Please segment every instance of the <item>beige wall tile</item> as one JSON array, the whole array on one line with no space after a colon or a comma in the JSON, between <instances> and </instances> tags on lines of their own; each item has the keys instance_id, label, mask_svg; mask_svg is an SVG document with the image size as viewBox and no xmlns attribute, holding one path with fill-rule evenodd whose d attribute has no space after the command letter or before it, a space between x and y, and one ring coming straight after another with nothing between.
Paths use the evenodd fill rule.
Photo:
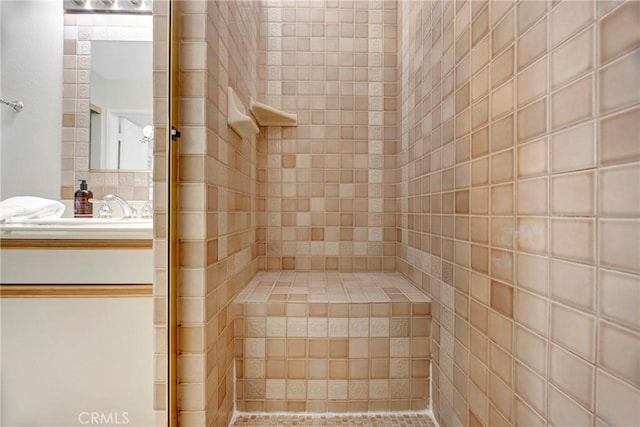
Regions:
<instances>
[{"instance_id":1,"label":"beige wall tile","mask_svg":"<svg viewBox=\"0 0 640 427\"><path fill-rule=\"evenodd\" d=\"M561 3L550 12L551 25L550 32L551 38L551 42L554 47L558 45L574 34L593 20L595 12L595 3L588 1L571 1Z\"/></svg>"},{"instance_id":2,"label":"beige wall tile","mask_svg":"<svg viewBox=\"0 0 640 427\"><path fill-rule=\"evenodd\" d=\"M547 131L547 99L543 98L519 111L517 123L517 137L519 143L539 136L543 134Z\"/></svg>"},{"instance_id":3,"label":"beige wall tile","mask_svg":"<svg viewBox=\"0 0 640 427\"><path fill-rule=\"evenodd\" d=\"M594 397L593 395L595 376L595 368L590 364L555 345L551 345L549 358L550 380L552 383L569 395L587 409L593 410Z\"/></svg>"},{"instance_id":4,"label":"beige wall tile","mask_svg":"<svg viewBox=\"0 0 640 427\"><path fill-rule=\"evenodd\" d=\"M551 303L551 322L550 339L589 361L593 362L595 358L595 318L579 312L554 303Z\"/></svg>"},{"instance_id":5,"label":"beige wall tile","mask_svg":"<svg viewBox=\"0 0 640 427\"><path fill-rule=\"evenodd\" d=\"M595 166L595 155L594 150L595 140L593 123L586 123L553 135L551 141L551 158L552 166L551 168L554 173L566 171L571 171L585 169Z\"/></svg>"},{"instance_id":6,"label":"beige wall tile","mask_svg":"<svg viewBox=\"0 0 640 427\"><path fill-rule=\"evenodd\" d=\"M640 330L640 277L610 270L600 269L598 283L599 312L603 317L613 320L636 330Z\"/></svg>"},{"instance_id":7,"label":"beige wall tile","mask_svg":"<svg viewBox=\"0 0 640 427\"><path fill-rule=\"evenodd\" d=\"M552 177L551 184L551 213L555 216L591 216L595 215L595 174L592 170L573 174L559 175Z\"/></svg>"},{"instance_id":8,"label":"beige wall tile","mask_svg":"<svg viewBox=\"0 0 640 427\"><path fill-rule=\"evenodd\" d=\"M548 333L548 315L549 317L548 301L545 299L525 291L518 290L516 293L516 302L515 319L518 323L526 326L536 332L546 337Z\"/></svg>"},{"instance_id":9,"label":"beige wall tile","mask_svg":"<svg viewBox=\"0 0 640 427\"><path fill-rule=\"evenodd\" d=\"M629 1L601 20L599 26L599 41L600 63L604 64L615 58L640 46L640 35L635 31L640 25L640 6L637 2Z\"/></svg>"},{"instance_id":10,"label":"beige wall tile","mask_svg":"<svg viewBox=\"0 0 640 427\"><path fill-rule=\"evenodd\" d=\"M510 385L512 381L513 360L510 355L499 347L491 343L490 350L490 366L492 371L505 382Z\"/></svg>"},{"instance_id":11,"label":"beige wall tile","mask_svg":"<svg viewBox=\"0 0 640 427\"><path fill-rule=\"evenodd\" d=\"M489 243L489 225L488 218L484 217L473 217L470 219L471 229L471 241L476 243L485 244Z\"/></svg>"},{"instance_id":12,"label":"beige wall tile","mask_svg":"<svg viewBox=\"0 0 640 427\"><path fill-rule=\"evenodd\" d=\"M513 133L514 131L514 119L513 115L510 115L496 122L491 125L491 142L490 144L492 153L500 150L511 147L514 143Z\"/></svg>"},{"instance_id":13,"label":"beige wall tile","mask_svg":"<svg viewBox=\"0 0 640 427\"><path fill-rule=\"evenodd\" d=\"M533 217L529 218L518 218L518 233L517 248L522 251L542 254L546 254L548 250L548 230L548 220L545 218L538 218Z\"/></svg>"},{"instance_id":14,"label":"beige wall tile","mask_svg":"<svg viewBox=\"0 0 640 427\"><path fill-rule=\"evenodd\" d=\"M493 92L491 98L491 109L492 113L491 115L492 119L500 117L512 111L513 109L513 93L514 87L513 80L511 80Z\"/></svg>"},{"instance_id":15,"label":"beige wall tile","mask_svg":"<svg viewBox=\"0 0 640 427\"><path fill-rule=\"evenodd\" d=\"M513 287L506 284L495 281L491 281L491 307L505 316L512 318L513 316Z\"/></svg>"},{"instance_id":16,"label":"beige wall tile","mask_svg":"<svg viewBox=\"0 0 640 427\"><path fill-rule=\"evenodd\" d=\"M496 217L491 220L491 243L495 246L509 249L513 248L513 244L515 232L515 226L512 218L500 218Z\"/></svg>"},{"instance_id":17,"label":"beige wall tile","mask_svg":"<svg viewBox=\"0 0 640 427\"><path fill-rule=\"evenodd\" d=\"M548 344L546 340L524 328L518 325L515 332L515 354L517 359L540 375L546 376L547 370L547 352Z\"/></svg>"},{"instance_id":18,"label":"beige wall tile","mask_svg":"<svg viewBox=\"0 0 640 427\"><path fill-rule=\"evenodd\" d=\"M514 396L510 388L494 375L490 374L489 377L489 400L496 406L490 407L490 411L496 411L490 414L489 420L490 425L502 424L512 417L513 400Z\"/></svg>"},{"instance_id":19,"label":"beige wall tile","mask_svg":"<svg viewBox=\"0 0 640 427\"><path fill-rule=\"evenodd\" d=\"M558 260L551 260L550 291L550 295L554 299L587 312L595 312L595 289L596 279L595 268L590 266L574 263L570 263Z\"/></svg>"},{"instance_id":20,"label":"beige wall tile","mask_svg":"<svg viewBox=\"0 0 640 427\"><path fill-rule=\"evenodd\" d=\"M638 142L638 136L640 133L640 109L636 108L601 120L599 129L600 137L599 145L600 161L601 165L630 162L640 160L640 145Z\"/></svg>"},{"instance_id":21,"label":"beige wall tile","mask_svg":"<svg viewBox=\"0 0 640 427\"><path fill-rule=\"evenodd\" d=\"M519 107L547 93L547 61L545 57L532 65L518 75L517 80L517 101Z\"/></svg>"},{"instance_id":22,"label":"beige wall tile","mask_svg":"<svg viewBox=\"0 0 640 427\"><path fill-rule=\"evenodd\" d=\"M474 47L471 54L471 69L473 75L480 70L488 64L490 55L490 50L489 37L484 37L476 46L474 43ZM488 69L487 71L487 77L488 75Z\"/></svg>"},{"instance_id":23,"label":"beige wall tile","mask_svg":"<svg viewBox=\"0 0 640 427\"><path fill-rule=\"evenodd\" d=\"M539 58L547 52L547 23L548 19L545 17L537 23L530 30L520 37L518 41L517 57L518 71L523 69L535 60Z\"/></svg>"},{"instance_id":24,"label":"beige wall tile","mask_svg":"<svg viewBox=\"0 0 640 427\"><path fill-rule=\"evenodd\" d=\"M593 415L572 399L552 385L548 385L547 394L548 392L548 420L555 425L564 425L568 424L585 425L591 425L593 422Z\"/></svg>"},{"instance_id":25,"label":"beige wall tile","mask_svg":"<svg viewBox=\"0 0 640 427\"><path fill-rule=\"evenodd\" d=\"M539 178L525 181L519 181L516 188L517 200L517 213L520 215L544 215L548 214L548 178Z\"/></svg>"},{"instance_id":26,"label":"beige wall tile","mask_svg":"<svg viewBox=\"0 0 640 427\"><path fill-rule=\"evenodd\" d=\"M513 271L514 267L513 254L512 252L495 249L492 249L490 254L491 264L491 275L498 279L509 283L513 283Z\"/></svg>"},{"instance_id":27,"label":"beige wall tile","mask_svg":"<svg viewBox=\"0 0 640 427\"><path fill-rule=\"evenodd\" d=\"M594 63L594 52L592 48L594 41L594 28L590 27L554 51L551 56L551 79L553 88L557 88L564 84L577 78L593 69Z\"/></svg>"},{"instance_id":28,"label":"beige wall tile","mask_svg":"<svg viewBox=\"0 0 640 427\"><path fill-rule=\"evenodd\" d=\"M619 220L601 220L599 223L599 260L601 265L610 267L625 271L636 273L640 273L640 256L638 256L638 241L640 241L640 221L632 220L627 221Z\"/></svg>"},{"instance_id":29,"label":"beige wall tile","mask_svg":"<svg viewBox=\"0 0 640 427\"><path fill-rule=\"evenodd\" d=\"M489 193L487 188L480 188L472 190L470 194L471 198L470 207L470 212L473 214L488 214L489 197Z\"/></svg>"},{"instance_id":30,"label":"beige wall tile","mask_svg":"<svg viewBox=\"0 0 640 427\"><path fill-rule=\"evenodd\" d=\"M640 359L640 336L636 333L613 325L613 324L603 321L598 321L598 347L597 364L606 370L625 380L637 388L640 384L640 367L638 363Z\"/></svg>"},{"instance_id":31,"label":"beige wall tile","mask_svg":"<svg viewBox=\"0 0 640 427\"><path fill-rule=\"evenodd\" d=\"M490 10L491 26L493 27L499 24L500 20L504 17L507 12L512 12L513 2L510 0L504 1L499 1L493 4L490 3L491 8Z\"/></svg>"},{"instance_id":32,"label":"beige wall tile","mask_svg":"<svg viewBox=\"0 0 640 427\"><path fill-rule=\"evenodd\" d=\"M600 70L599 77L599 112L605 113L636 104L640 101L640 81L636 78L640 72L640 51L636 51L628 55Z\"/></svg>"},{"instance_id":33,"label":"beige wall tile","mask_svg":"<svg viewBox=\"0 0 640 427\"><path fill-rule=\"evenodd\" d=\"M513 42L515 34L514 10L513 10L506 15L506 16L498 25L497 24L491 34L492 46L492 57L494 58L510 44ZM495 9L492 9L492 14L493 12Z\"/></svg>"},{"instance_id":34,"label":"beige wall tile","mask_svg":"<svg viewBox=\"0 0 640 427\"><path fill-rule=\"evenodd\" d=\"M488 33L489 29L489 7L487 7L482 9L482 10L478 15L474 17L472 25L472 43L474 46Z\"/></svg>"},{"instance_id":35,"label":"beige wall tile","mask_svg":"<svg viewBox=\"0 0 640 427\"><path fill-rule=\"evenodd\" d=\"M571 85L560 90L551 96L551 124L553 129L557 129L577 122L591 118L593 113L593 76L588 76Z\"/></svg>"},{"instance_id":36,"label":"beige wall tile","mask_svg":"<svg viewBox=\"0 0 640 427\"><path fill-rule=\"evenodd\" d=\"M517 4L517 26L519 35L520 35L529 29L533 23L534 23L547 12L547 3L533 0L524 0Z\"/></svg>"},{"instance_id":37,"label":"beige wall tile","mask_svg":"<svg viewBox=\"0 0 640 427\"><path fill-rule=\"evenodd\" d=\"M534 411L526 404L519 397L516 401L515 417L515 421L517 425L537 426L544 426L545 422L543 418Z\"/></svg>"},{"instance_id":38,"label":"beige wall tile","mask_svg":"<svg viewBox=\"0 0 640 427\"><path fill-rule=\"evenodd\" d=\"M516 362L515 367L515 392L529 405L535 409L539 414L546 414L546 382L545 380L523 365Z\"/></svg>"},{"instance_id":39,"label":"beige wall tile","mask_svg":"<svg viewBox=\"0 0 640 427\"><path fill-rule=\"evenodd\" d=\"M551 243L550 247L552 256L577 261L593 263L595 254L595 221L587 219L551 219Z\"/></svg>"},{"instance_id":40,"label":"beige wall tile","mask_svg":"<svg viewBox=\"0 0 640 427\"><path fill-rule=\"evenodd\" d=\"M514 176L514 151L511 149L491 156L491 183L494 184L503 182L512 181Z\"/></svg>"},{"instance_id":41,"label":"beige wall tile","mask_svg":"<svg viewBox=\"0 0 640 427\"><path fill-rule=\"evenodd\" d=\"M494 89L514 76L514 54L515 48L513 45L492 61L491 72L491 87Z\"/></svg>"},{"instance_id":42,"label":"beige wall tile","mask_svg":"<svg viewBox=\"0 0 640 427\"><path fill-rule=\"evenodd\" d=\"M599 212L601 216L614 217L636 217L640 216L640 192L637 185L640 180L640 164L635 164L626 166L612 168L600 169L599 174Z\"/></svg>"},{"instance_id":43,"label":"beige wall tile","mask_svg":"<svg viewBox=\"0 0 640 427\"><path fill-rule=\"evenodd\" d=\"M549 270L548 261L546 257L523 254L517 254L517 265L516 269L517 275L517 280L516 285L521 288L525 288L540 295L547 295L548 282L549 282L548 276Z\"/></svg>"},{"instance_id":44,"label":"beige wall tile","mask_svg":"<svg viewBox=\"0 0 640 427\"><path fill-rule=\"evenodd\" d=\"M631 387L606 373L598 369L596 375L596 409L595 413L606 422L610 424L627 425L635 425L640 423L640 414L635 410L640 399L640 391L636 388Z\"/></svg>"},{"instance_id":45,"label":"beige wall tile","mask_svg":"<svg viewBox=\"0 0 640 427\"><path fill-rule=\"evenodd\" d=\"M517 178L519 179L546 174L548 171L548 140L545 138L519 146L517 156Z\"/></svg>"},{"instance_id":46,"label":"beige wall tile","mask_svg":"<svg viewBox=\"0 0 640 427\"><path fill-rule=\"evenodd\" d=\"M472 146L471 144L472 158L481 157L489 152L489 127L484 128L476 132L472 135Z\"/></svg>"},{"instance_id":47,"label":"beige wall tile","mask_svg":"<svg viewBox=\"0 0 640 427\"><path fill-rule=\"evenodd\" d=\"M491 212L495 215L509 215L513 213L514 209L513 205L514 195L514 188L513 184L504 184L506 185L495 186L491 188Z\"/></svg>"},{"instance_id":48,"label":"beige wall tile","mask_svg":"<svg viewBox=\"0 0 640 427\"><path fill-rule=\"evenodd\" d=\"M471 93L471 101L475 102L489 93L489 67L485 67L483 70L478 73L472 78L470 87ZM478 128L482 122L475 117L482 117L488 116L488 113L485 113L481 116L476 113L472 118L472 123L473 129ZM489 99L485 100L483 105L488 105L488 100Z\"/></svg>"}]
</instances>

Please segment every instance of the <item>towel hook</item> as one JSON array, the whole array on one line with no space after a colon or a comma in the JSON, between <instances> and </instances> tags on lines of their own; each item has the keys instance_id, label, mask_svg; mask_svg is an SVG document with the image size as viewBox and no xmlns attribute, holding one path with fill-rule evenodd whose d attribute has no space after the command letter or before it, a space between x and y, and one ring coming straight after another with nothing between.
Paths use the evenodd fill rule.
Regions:
<instances>
[{"instance_id":1,"label":"towel hook","mask_svg":"<svg viewBox=\"0 0 640 427\"><path fill-rule=\"evenodd\" d=\"M4 104L10 107L14 112L21 112L24 106L23 102L16 100L17 101L12 101L4 100L6 99L0 97L0 103Z\"/></svg>"}]
</instances>

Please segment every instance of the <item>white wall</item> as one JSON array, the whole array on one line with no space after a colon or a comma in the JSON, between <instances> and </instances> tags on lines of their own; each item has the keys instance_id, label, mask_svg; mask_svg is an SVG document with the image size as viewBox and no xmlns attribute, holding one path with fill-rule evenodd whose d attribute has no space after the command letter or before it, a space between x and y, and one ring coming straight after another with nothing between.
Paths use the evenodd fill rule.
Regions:
<instances>
[{"instance_id":1,"label":"white wall","mask_svg":"<svg viewBox=\"0 0 640 427\"><path fill-rule=\"evenodd\" d=\"M94 100L92 96L91 101L103 109L112 109L136 111L147 111L151 113L153 106L153 102L152 81L126 80L107 80L101 79L101 84L105 85L103 98ZM92 90L95 88L92 80L91 86ZM96 74L92 74L93 79Z\"/></svg>"},{"instance_id":2,"label":"white wall","mask_svg":"<svg viewBox=\"0 0 640 427\"><path fill-rule=\"evenodd\" d=\"M0 130L0 199L18 195L33 195L55 199L60 199L61 172L62 90L63 46L63 0L2 0L2 12L0 16L0 96L11 100L20 99L25 105L24 110L18 114L5 106L0 106L1 115Z\"/></svg>"},{"instance_id":3,"label":"white wall","mask_svg":"<svg viewBox=\"0 0 640 427\"><path fill-rule=\"evenodd\" d=\"M1 84L2 80L2 63L3 65L2 56L2 2L0 2L0 91L2 88ZM0 156L2 153L1 149L2 145L2 135L1 112L0 114ZM0 161L0 187L2 183L2 174L1 176L2 169L1 158ZM2 200L2 189L0 188L0 200ZM1 97L1 90L0 95Z\"/></svg>"},{"instance_id":4,"label":"white wall","mask_svg":"<svg viewBox=\"0 0 640 427\"><path fill-rule=\"evenodd\" d=\"M0 425L16 427L67 427L87 425L85 412L100 412L114 417L118 414L120 425L124 425L124 412L130 427L155 426L152 399L153 370L152 317L152 298L0 298L0 364L2 383L0 389ZM117 425L113 417L112 422L101 425Z\"/></svg>"}]
</instances>

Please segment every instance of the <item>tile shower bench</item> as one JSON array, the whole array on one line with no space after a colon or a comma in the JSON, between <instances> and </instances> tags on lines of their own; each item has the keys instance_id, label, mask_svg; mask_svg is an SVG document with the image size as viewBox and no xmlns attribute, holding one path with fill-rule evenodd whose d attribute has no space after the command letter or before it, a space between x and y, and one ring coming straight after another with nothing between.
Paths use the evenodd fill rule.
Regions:
<instances>
[{"instance_id":1,"label":"tile shower bench","mask_svg":"<svg viewBox=\"0 0 640 427\"><path fill-rule=\"evenodd\" d=\"M430 299L398 273L350 273L261 271L242 289L235 300L236 390L237 410L245 412L336 412L401 411L426 409L429 401Z\"/></svg>"}]
</instances>

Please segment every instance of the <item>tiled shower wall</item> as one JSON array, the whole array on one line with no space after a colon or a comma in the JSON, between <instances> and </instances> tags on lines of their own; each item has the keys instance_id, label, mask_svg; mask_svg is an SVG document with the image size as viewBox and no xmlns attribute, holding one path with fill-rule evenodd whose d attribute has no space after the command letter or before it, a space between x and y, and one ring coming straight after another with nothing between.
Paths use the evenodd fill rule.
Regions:
<instances>
[{"instance_id":1,"label":"tiled shower wall","mask_svg":"<svg viewBox=\"0 0 640 427\"><path fill-rule=\"evenodd\" d=\"M258 244L261 268L272 270L317 270L368 271L395 270L396 211L395 159L397 135L397 54L396 1L294 0L275 0L262 3L258 62L259 101L298 115L298 126L289 128L262 128L258 138Z\"/></svg>"},{"instance_id":2,"label":"tiled shower wall","mask_svg":"<svg viewBox=\"0 0 640 427\"><path fill-rule=\"evenodd\" d=\"M258 265L255 233L256 153L255 138L242 139L227 126L227 87L231 86L247 106L250 96L256 97L256 62L259 3L254 1L185 1L177 3L180 30L179 75L179 128L182 134L180 139L178 221L179 256L178 349L178 394L179 424L185 426L227 426L233 409L233 398L234 314L231 304L237 292L255 274Z\"/></svg>"},{"instance_id":3,"label":"tiled shower wall","mask_svg":"<svg viewBox=\"0 0 640 427\"><path fill-rule=\"evenodd\" d=\"M433 410L441 425L638 425L640 392L640 256L640 203L638 185L640 178L640 84L640 1L542 1L400 1L399 6L402 128L398 159L400 210L399 270L432 295Z\"/></svg>"}]
</instances>

